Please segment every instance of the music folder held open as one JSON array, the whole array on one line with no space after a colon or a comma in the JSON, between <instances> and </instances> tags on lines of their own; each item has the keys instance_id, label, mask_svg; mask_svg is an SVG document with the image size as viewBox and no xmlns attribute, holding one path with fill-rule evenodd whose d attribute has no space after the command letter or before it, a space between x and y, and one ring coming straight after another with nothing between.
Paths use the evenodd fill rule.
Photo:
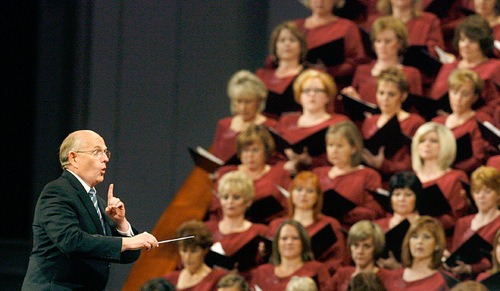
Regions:
<instances>
[{"instance_id":1,"label":"music folder held open","mask_svg":"<svg viewBox=\"0 0 500 291\"><path fill-rule=\"evenodd\" d=\"M395 115L381 128L372 136L364 141L365 148L367 148L372 154L377 155L380 148L383 146L385 147L384 153L385 157L389 158L391 157L404 146L411 146L411 139L402 133L399 122L396 115Z\"/></svg>"},{"instance_id":2,"label":"music folder held open","mask_svg":"<svg viewBox=\"0 0 500 291\"><path fill-rule=\"evenodd\" d=\"M453 267L457 266L457 261L461 261L467 264L471 264L478 263L481 259L486 258L490 259L490 253L493 248L489 243L476 233L475 233L456 250L451 254L445 262L449 267Z\"/></svg>"},{"instance_id":3,"label":"music folder held open","mask_svg":"<svg viewBox=\"0 0 500 291\"><path fill-rule=\"evenodd\" d=\"M323 196L324 198L322 213L340 220L344 217L343 216L356 207L357 205L343 196L333 189L328 189L330 190L325 191Z\"/></svg>"}]
</instances>

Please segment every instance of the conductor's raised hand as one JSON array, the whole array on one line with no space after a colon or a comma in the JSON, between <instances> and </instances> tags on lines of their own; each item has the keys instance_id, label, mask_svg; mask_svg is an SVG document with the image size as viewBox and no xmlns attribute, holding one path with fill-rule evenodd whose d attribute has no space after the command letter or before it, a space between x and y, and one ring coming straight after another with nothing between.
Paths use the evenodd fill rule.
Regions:
<instances>
[{"instance_id":1,"label":"conductor's raised hand","mask_svg":"<svg viewBox=\"0 0 500 291\"><path fill-rule=\"evenodd\" d=\"M147 250L150 250L155 248L159 246L157 239L154 236L147 232L143 232L143 233L137 235L133 237L126 237L122 238L122 251L131 250L136 250L144 248Z\"/></svg>"},{"instance_id":2,"label":"conductor's raised hand","mask_svg":"<svg viewBox=\"0 0 500 291\"><path fill-rule=\"evenodd\" d=\"M123 202L119 198L115 197L113 193L114 185L110 184L108 192L108 197L107 206L105 211L109 218L113 220L117 226L120 231L128 231L128 223L125 217L125 207Z\"/></svg>"}]
</instances>

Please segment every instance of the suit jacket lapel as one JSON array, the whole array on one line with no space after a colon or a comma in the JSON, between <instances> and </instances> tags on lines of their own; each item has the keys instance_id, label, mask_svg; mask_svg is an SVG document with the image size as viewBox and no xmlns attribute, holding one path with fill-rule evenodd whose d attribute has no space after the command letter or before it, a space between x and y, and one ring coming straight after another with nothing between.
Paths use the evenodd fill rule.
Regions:
<instances>
[{"instance_id":1,"label":"suit jacket lapel","mask_svg":"<svg viewBox=\"0 0 500 291\"><path fill-rule=\"evenodd\" d=\"M70 173L66 171L63 172L63 177L69 180L70 184L74 187L78 197L86 209L90 217L96 228L98 234L104 235L99 217L89 195L85 190L85 188L81 184L79 180ZM104 213L101 209L101 214L105 215Z\"/></svg>"}]
</instances>

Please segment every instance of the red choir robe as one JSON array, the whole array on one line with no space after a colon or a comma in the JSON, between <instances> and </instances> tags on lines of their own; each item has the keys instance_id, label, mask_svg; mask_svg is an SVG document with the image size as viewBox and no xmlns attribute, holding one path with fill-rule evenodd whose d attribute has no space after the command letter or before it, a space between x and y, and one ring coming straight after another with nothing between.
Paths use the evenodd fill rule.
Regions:
<instances>
[{"instance_id":1,"label":"red choir robe","mask_svg":"<svg viewBox=\"0 0 500 291\"><path fill-rule=\"evenodd\" d=\"M493 122L490 116L483 112L476 112L476 114L463 124L451 129L456 139L459 138L468 133L471 139L472 156L469 158L458 162L453 165L454 168L461 170L469 174L484 163L487 157L487 153L489 146L487 142L483 139L478 125L476 120L482 122L486 121ZM433 122L439 123L445 125L448 116L439 116L432 119Z\"/></svg>"},{"instance_id":2,"label":"red choir robe","mask_svg":"<svg viewBox=\"0 0 500 291\"><path fill-rule=\"evenodd\" d=\"M396 173L402 171L409 171L412 169L411 160L411 150L409 146L404 146L390 158L384 158L382 165L378 170L382 175L384 181L388 181L391 176ZM402 133L411 138L420 126L426 122L420 115L410 113L409 117L399 122ZM365 119L361 127L361 132L364 139L368 139L376 133L379 129L377 126L377 122L381 115L375 115L366 119Z\"/></svg>"},{"instance_id":3,"label":"red choir robe","mask_svg":"<svg viewBox=\"0 0 500 291\"><path fill-rule=\"evenodd\" d=\"M308 261L299 269L291 275L286 277L279 277L275 275L275 266L271 264L265 264L258 267L252 271L252 277L250 283L252 287L258 286L262 290L284 291L288 283L293 276L309 277L315 280L319 291L327 290L331 290L330 285L330 276L325 266L317 261Z\"/></svg>"},{"instance_id":4,"label":"red choir robe","mask_svg":"<svg viewBox=\"0 0 500 291\"><path fill-rule=\"evenodd\" d=\"M297 75L280 78L275 75L276 69L261 68L256 71L256 75L262 80L269 92L266 101L266 106L263 114L271 118L278 120L282 113L301 111L301 106L294 100L293 86L293 82L297 76Z\"/></svg>"},{"instance_id":5,"label":"red choir robe","mask_svg":"<svg viewBox=\"0 0 500 291\"><path fill-rule=\"evenodd\" d=\"M258 223L268 223L273 219L286 215L288 206L287 198L283 194L276 186L278 185L287 190L291 181L288 171L283 168L284 163L279 163L274 166L265 174L257 180L254 180L255 192L253 203L254 204L261 200L272 196L281 206L283 208L279 212L273 213L266 213L266 209L261 209L261 217L265 219L262 221L252 221ZM209 220L215 220L219 221L222 217L222 209L219 200L214 193L208 212ZM238 165L229 165L220 168L218 171L218 180L226 173L238 170ZM217 189L218 186L217 181L213 189Z\"/></svg>"},{"instance_id":6,"label":"red choir robe","mask_svg":"<svg viewBox=\"0 0 500 291\"><path fill-rule=\"evenodd\" d=\"M322 167L316 168L312 171L319 177L322 191L333 189L347 199L357 205L357 206L346 214L340 221L343 225L349 227L353 224L361 220L374 220L384 215L384 210L376 201L369 191L374 191L378 188L381 188L381 177L379 173L370 168L362 166L358 166L358 168L352 172L330 179L327 174L332 167Z\"/></svg>"},{"instance_id":7,"label":"red choir robe","mask_svg":"<svg viewBox=\"0 0 500 291\"><path fill-rule=\"evenodd\" d=\"M378 0L360 0L358 1L366 6L366 12L365 12L368 19L371 15L377 14L378 12L377 6Z\"/></svg>"},{"instance_id":8,"label":"red choir robe","mask_svg":"<svg viewBox=\"0 0 500 291\"><path fill-rule=\"evenodd\" d=\"M305 228L311 238L320 231L324 227L329 224L331 227L337 239L335 243L325 250L321 256L314 258L318 261L323 263L327 267L330 274L333 274L340 266L349 264L350 260L349 253L346 246L346 240L345 236L341 230L341 226L337 219L321 214L319 214L317 221ZM279 218L272 221L269 225L269 236L273 237L282 221L288 218Z\"/></svg>"},{"instance_id":9,"label":"red choir robe","mask_svg":"<svg viewBox=\"0 0 500 291\"><path fill-rule=\"evenodd\" d=\"M419 291L423 290L427 291L450 290L442 274L438 271L432 275L428 277L418 280L410 282L406 282L403 277L404 268L398 270L394 270L392 276L390 280L386 287L387 291L398 291L402 290L409 291ZM449 276L453 276L451 274L447 273Z\"/></svg>"},{"instance_id":10,"label":"red choir robe","mask_svg":"<svg viewBox=\"0 0 500 291\"><path fill-rule=\"evenodd\" d=\"M450 8L445 15L440 17L441 23L441 29L445 43L445 50L449 52L455 52L453 45L453 40L456 28L469 14L468 11L474 11L472 0L455 0L457 1L452 1L453 3ZM441 0L425 0L430 2L437 1L439 2Z\"/></svg>"},{"instance_id":11,"label":"red choir robe","mask_svg":"<svg viewBox=\"0 0 500 291\"><path fill-rule=\"evenodd\" d=\"M351 266L346 266L341 268L336 272L332 278L332 290L341 291L347 291L352 276L355 271L355 267ZM395 272L387 269L379 268L378 272L376 273L379 278L386 288L387 288L395 275Z\"/></svg>"},{"instance_id":12,"label":"red choir robe","mask_svg":"<svg viewBox=\"0 0 500 291\"><path fill-rule=\"evenodd\" d=\"M340 38L344 40L344 60L340 65L326 66L326 71L334 77L336 78L337 85L342 88L349 84L356 66L361 63L366 61L367 59L362 41L360 32L356 24L350 20L338 17L336 20L324 25L311 29L305 29L305 19L294 20L297 26L305 31L307 44L309 50L316 48L329 43ZM349 82L345 84L340 80L343 78L347 78Z\"/></svg>"},{"instance_id":13,"label":"red choir robe","mask_svg":"<svg viewBox=\"0 0 500 291\"><path fill-rule=\"evenodd\" d=\"M371 71L375 65L376 61L369 62L371 63L359 65L356 69L353 80L352 85L357 91L360 95L362 100L369 102L373 104L377 104L376 96L377 82L376 77L372 76ZM409 94L412 94L420 96L423 94L422 87L422 82L421 75L418 69L408 66L403 66L403 71L407 77L409 88Z\"/></svg>"},{"instance_id":14,"label":"red choir robe","mask_svg":"<svg viewBox=\"0 0 500 291\"><path fill-rule=\"evenodd\" d=\"M339 114L331 114L331 118L321 123L314 126L308 127L302 127L298 126L298 121L301 114L299 113L293 113L291 114L283 115L279 121L278 129L281 136L293 144L300 141L309 136L317 132L344 120L350 120L347 116ZM321 155L313 158L313 162L312 167L324 166L328 164L326 157L326 153Z\"/></svg>"},{"instance_id":15,"label":"red choir robe","mask_svg":"<svg viewBox=\"0 0 500 291\"><path fill-rule=\"evenodd\" d=\"M476 72L485 82L480 98L482 104L476 105L480 108L474 108L478 111L484 112L493 117L494 110L500 105L500 94L496 84L500 84L500 60L496 59L490 59L486 61L471 69L471 70ZM459 60L456 60L455 62L443 65L440 70L432 86L430 93L428 97L434 100L438 100L448 93L449 88L447 84L449 75L458 67Z\"/></svg>"},{"instance_id":16,"label":"red choir robe","mask_svg":"<svg viewBox=\"0 0 500 291\"><path fill-rule=\"evenodd\" d=\"M212 234L214 239L214 243L220 243L222 248L224 251L226 256L231 256L238 252L242 248L244 247L254 239L258 237L266 237L268 233L268 228L266 225L253 223L249 229L243 232L240 232L228 234L222 234L219 229L219 221L209 221L205 223ZM259 264L264 263L264 259L257 250L257 256L255 260L256 265L244 272L249 272Z\"/></svg>"},{"instance_id":17,"label":"red choir robe","mask_svg":"<svg viewBox=\"0 0 500 291\"><path fill-rule=\"evenodd\" d=\"M468 210L468 206L465 198L460 194L463 189L461 181L468 183L469 181L468 176L461 170L450 169L442 176L434 180L422 183L423 188L426 188L435 184L437 184L449 204L451 209L450 213L442 215L436 218L442 223L444 230L451 230L455 225L457 219L466 215Z\"/></svg>"},{"instance_id":18,"label":"red choir robe","mask_svg":"<svg viewBox=\"0 0 500 291\"><path fill-rule=\"evenodd\" d=\"M211 148L211 153L222 160L226 162L234 156L236 155L236 139L239 133L232 130L230 127L233 117L227 117L218 121L214 139ZM273 119L267 118L263 125L269 128L276 128L278 123Z\"/></svg>"},{"instance_id":19,"label":"red choir robe","mask_svg":"<svg viewBox=\"0 0 500 291\"><path fill-rule=\"evenodd\" d=\"M179 289L176 287L176 290L183 291L217 291L217 284L220 279L224 276L228 274L228 272L224 270L218 269L212 269L212 271L200 282L196 285L192 287L183 289ZM178 279L181 271L173 271L163 276L163 278L172 283L174 286L177 286Z\"/></svg>"},{"instance_id":20,"label":"red choir robe","mask_svg":"<svg viewBox=\"0 0 500 291\"><path fill-rule=\"evenodd\" d=\"M426 12L422 12L420 16L413 18L405 23L408 31L408 46L426 46L431 55L437 57L437 54L434 47L437 46L443 49L445 48L443 36L441 30L441 24L439 18L432 13ZM378 14L371 16L363 26L366 31L370 31L374 21L384 15Z\"/></svg>"},{"instance_id":21,"label":"red choir robe","mask_svg":"<svg viewBox=\"0 0 500 291\"><path fill-rule=\"evenodd\" d=\"M498 217L488 224L480 228L476 231L471 230L471 223L476 214L463 217L457 220L454 232L451 250L451 253L455 251L466 241L475 233L476 233L493 246L494 242L495 233L500 229L500 216ZM485 258L479 262L471 265L473 274L478 274L487 270L492 266L488 259Z\"/></svg>"}]
</instances>

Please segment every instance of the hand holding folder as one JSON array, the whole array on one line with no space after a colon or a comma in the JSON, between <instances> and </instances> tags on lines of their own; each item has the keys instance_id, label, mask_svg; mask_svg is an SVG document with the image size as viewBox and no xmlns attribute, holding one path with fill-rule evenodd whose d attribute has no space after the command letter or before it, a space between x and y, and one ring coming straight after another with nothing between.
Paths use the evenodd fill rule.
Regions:
<instances>
[{"instance_id":1,"label":"hand holding folder","mask_svg":"<svg viewBox=\"0 0 500 291\"><path fill-rule=\"evenodd\" d=\"M339 93L342 97L343 106L345 114L350 117L351 120L356 121L363 121L368 113L373 115L381 113L380 111L376 104L375 104L358 99L345 94Z\"/></svg>"}]
</instances>

